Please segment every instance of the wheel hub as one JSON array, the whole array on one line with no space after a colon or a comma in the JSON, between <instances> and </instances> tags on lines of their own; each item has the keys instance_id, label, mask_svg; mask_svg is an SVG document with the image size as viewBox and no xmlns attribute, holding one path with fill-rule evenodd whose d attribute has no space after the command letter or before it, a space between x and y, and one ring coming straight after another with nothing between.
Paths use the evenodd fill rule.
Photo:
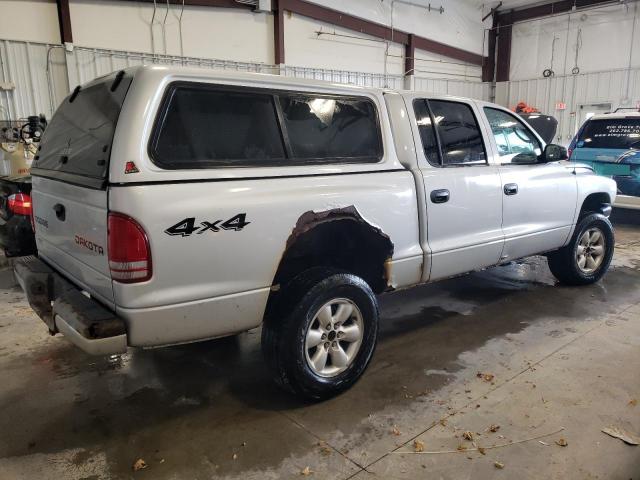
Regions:
<instances>
[{"instance_id":1,"label":"wheel hub","mask_svg":"<svg viewBox=\"0 0 640 480\"><path fill-rule=\"evenodd\" d=\"M584 273L591 274L597 270L603 262L605 255L606 246L603 232L598 227L592 227L584 232L580 238L576 250L576 260L578 268Z\"/></svg>"},{"instance_id":2,"label":"wheel hub","mask_svg":"<svg viewBox=\"0 0 640 480\"><path fill-rule=\"evenodd\" d=\"M326 303L317 311L306 332L305 353L307 364L311 370L319 376L328 377L333 377L343 372L351 365L359 350L363 340L364 324L362 315L356 304L347 298L337 298Z\"/></svg>"}]
</instances>

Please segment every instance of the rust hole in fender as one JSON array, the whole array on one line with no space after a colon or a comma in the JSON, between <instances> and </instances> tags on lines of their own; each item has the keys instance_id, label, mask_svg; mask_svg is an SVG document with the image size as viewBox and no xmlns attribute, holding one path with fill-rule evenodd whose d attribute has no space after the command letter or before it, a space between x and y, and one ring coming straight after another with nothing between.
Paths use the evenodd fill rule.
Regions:
<instances>
[{"instance_id":1,"label":"rust hole in fender","mask_svg":"<svg viewBox=\"0 0 640 480\"><path fill-rule=\"evenodd\" d=\"M274 280L274 288L278 288L306 269L318 266L334 267L358 275L369 284L374 292L379 293L389 288L391 276L391 260L394 250L394 246L390 238L378 227L366 221L353 205L319 212L307 211L300 216L289 237Z\"/></svg>"}]
</instances>

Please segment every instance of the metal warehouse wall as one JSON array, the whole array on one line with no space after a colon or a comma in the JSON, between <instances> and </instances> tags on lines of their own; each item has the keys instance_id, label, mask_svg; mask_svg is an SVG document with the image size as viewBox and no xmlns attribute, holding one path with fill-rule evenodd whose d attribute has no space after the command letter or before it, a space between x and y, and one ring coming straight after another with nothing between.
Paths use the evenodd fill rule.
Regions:
<instances>
[{"instance_id":1,"label":"metal warehouse wall","mask_svg":"<svg viewBox=\"0 0 640 480\"><path fill-rule=\"evenodd\" d=\"M576 132L580 118L578 112L581 105L585 106L610 102L612 111L619 107L629 107L638 108L640 104L640 68L631 68L564 76L505 82L496 83L496 103L513 108L518 102L523 101L538 108L541 112L555 116L559 122L556 142L566 145ZM561 109L557 108L557 103L565 103L567 108Z\"/></svg>"},{"instance_id":2,"label":"metal warehouse wall","mask_svg":"<svg viewBox=\"0 0 640 480\"><path fill-rule=\"evenodd\" d=\"M23 118L29 115L43 113L49 118L62 100L75 86L107 73L130 66L149 64L171 64L222 70L232 70L280 74L293 77L306 78L374 87L403 88L404 80L403 75L390 75L342 70L302 67L290 65L278 66L267 64L164 55L153 55L146 53L76 47L71 52L65 51L62 45L20 41L0 40L0 82L16 85L14 90L0 90L0 119L10 119ZM490 91L489 85L479 82L415 77L415 89L425 91L471 97L488 100Z\"/></svg>"}]
</instances>

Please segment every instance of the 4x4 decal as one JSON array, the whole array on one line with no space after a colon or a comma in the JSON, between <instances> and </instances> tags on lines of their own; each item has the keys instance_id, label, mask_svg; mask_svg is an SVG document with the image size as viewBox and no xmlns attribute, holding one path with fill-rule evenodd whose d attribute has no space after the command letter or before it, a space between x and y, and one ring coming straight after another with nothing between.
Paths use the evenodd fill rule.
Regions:
<instances>
[{"instance_id":1,"label":"4x4 decal","mask_svg":"<svg viewBox=\"0 0 640 480\"><path fill-rule=\"evenodd\" d=\"M221 220L209 221L201 221L196 227L196 218L192 217L186 218L165 230L166 234L174 236L178 235L184 237L194 234L202 234L206 232L218 232L221 230L230 230L239 231L243 229L252 222L246 222L246 213L240 213L225 221Z\"/></svg>"}]
</instances>

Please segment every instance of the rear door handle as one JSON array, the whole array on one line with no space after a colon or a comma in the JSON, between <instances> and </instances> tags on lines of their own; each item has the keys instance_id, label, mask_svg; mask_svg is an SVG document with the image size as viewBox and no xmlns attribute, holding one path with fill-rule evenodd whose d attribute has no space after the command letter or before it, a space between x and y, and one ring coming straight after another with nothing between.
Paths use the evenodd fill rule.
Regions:
<instances>
[{"instance_id":1,"label":"rear door handle","mask_svg":"<svg viewBox=\"0 0 640 480\"><path fill-rule=\"evenodd\" d=\"M450 194L449 190L445 189L440 189L438 190L433 190L430 195L430 198L433 203L445 203L449 200L450 196Z\"/></svg>"},{"instance_id":2,"label":"rear door handle","mask_svg":"<svg viewBox=\"0 0 640 480\"><path fill-rule=\"evenodd\" d=\"M518 185L514 183L504 184L504 192L505 194L510 196L512 195L516 195L518 192Z\"/></svg>"},{"instance_id":3,"label":"rear door handle","mask_svg":"<svg viewBox=\"0 0 640 480\"><path fill-rule=\"evenodd\" d=\"M65 221L66 215L66 210L64 206L64 205L58 203L53 206L53 209L55 213L57 218L62 221Z\"/></svg>"}]
</instances>

